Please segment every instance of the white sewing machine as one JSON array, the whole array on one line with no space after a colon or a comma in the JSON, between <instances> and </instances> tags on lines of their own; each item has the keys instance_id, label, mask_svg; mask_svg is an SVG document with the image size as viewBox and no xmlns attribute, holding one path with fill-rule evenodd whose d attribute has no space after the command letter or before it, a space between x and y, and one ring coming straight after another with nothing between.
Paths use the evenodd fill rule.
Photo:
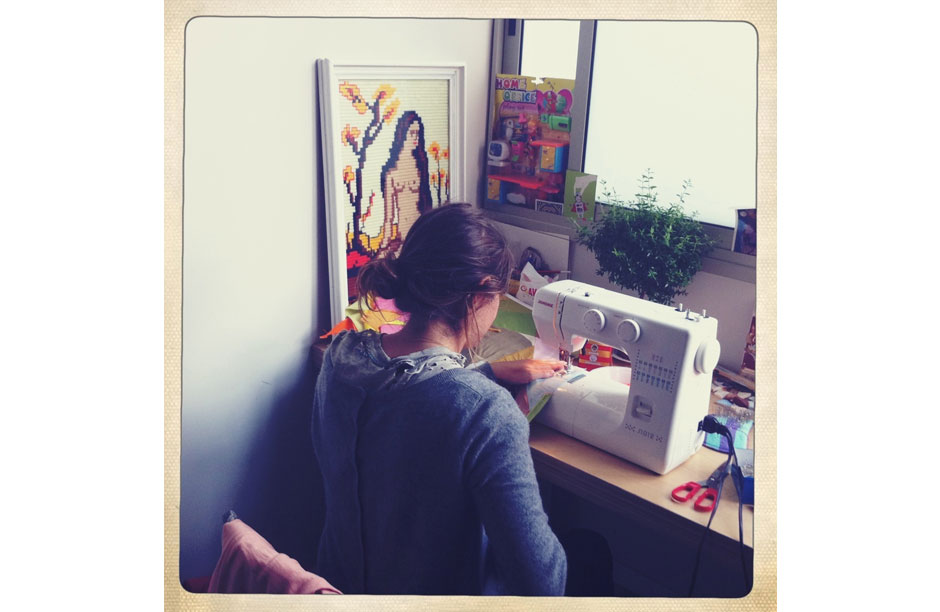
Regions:
<instances>
[{"instance_id":1,"label":"white sewing machine","mask_svg":"<svg viewBox=\"0 0 940 612\"><path fill-rule=\"evenodd\" d=\"M712 374L719 358L720 346L716 338L717 320L708 316L643 300L571 280L564 280L542 286L534 296L533 317L541 341L569 353L579 350L588 338L621 349L630 356L631 368L605 367L594 369L581 378L559 386L535 420L566 434L658 473L665 474L682 463L700 448L705 438L698 425L708 412ZM618 379L625 381L629 372L629 387Z\"/></svg>"}]
</instances>

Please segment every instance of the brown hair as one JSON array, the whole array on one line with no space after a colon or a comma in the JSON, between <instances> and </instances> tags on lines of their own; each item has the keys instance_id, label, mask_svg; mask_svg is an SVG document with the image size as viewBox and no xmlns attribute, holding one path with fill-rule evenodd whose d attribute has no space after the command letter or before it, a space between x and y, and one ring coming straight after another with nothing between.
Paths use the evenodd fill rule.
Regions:
<instances>
[{"instance_id":1,"label":"brown hair","mask_svg":"<svg viewBox=\"0 0 940 612\"><path fill-rule=\"evenodd\" d=\"M425 140L424 125L419 115L414 111L405 111L398 121L388 160L383 166L380 175L380 187L384 197L390 197L386 192L386 175L397 165L412 123L417 123L419 127L418 144L410 153L414 159L418 170L419 178L418 201L417 205L420 213L430 210L433 205L431 193L427 152L425 148Z\"/></svg>"},{"instance_id":2,"label":"brown hair","mask_svg":"<svg viewBox=\"0 0 940 612\"><path fill-rule=\"evenodd\" d=\"M455 333L461 331L472 307L473 295L484 293L503 293L507 288L512 261L505 239L488 218L471 205L454 203L440 206L422 214L411 227L398 255L390 254L367 263L359 270L357 281L359 295L372 294L395 301L399 309L409 313L412 320L422 327L435 320L445 321Z\"/></svg>"}]
</instances>

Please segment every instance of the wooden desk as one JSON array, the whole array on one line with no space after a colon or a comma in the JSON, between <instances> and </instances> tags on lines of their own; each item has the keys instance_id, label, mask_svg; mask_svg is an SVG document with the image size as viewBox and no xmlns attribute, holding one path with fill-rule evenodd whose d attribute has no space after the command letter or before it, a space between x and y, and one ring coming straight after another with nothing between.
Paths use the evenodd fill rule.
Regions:
<instances>
[{"instance_id":1,"label":"wooden desk","mask_svg":"<svg viewBox=\"0 0 940 612\"><path fill-rule=\"evenodd\" d=\"M531 423L530 444L537 474L542 478L604 508L644 522L651 522L697 543L708 520L709 513L694 511L692 501L680 504L672 500L671 491L677 486L689 481L703 481L726 459L726 455L703 447L687 461L666 475L659 475L537 423ZM725 481L719 506L710 528L721 537L712 538L710 545L720 546L730 553L738 554L738 496L729 476ZM753 547L753 507L745 506L743 512L744 544Z\"/></svg>"}]
</instances>

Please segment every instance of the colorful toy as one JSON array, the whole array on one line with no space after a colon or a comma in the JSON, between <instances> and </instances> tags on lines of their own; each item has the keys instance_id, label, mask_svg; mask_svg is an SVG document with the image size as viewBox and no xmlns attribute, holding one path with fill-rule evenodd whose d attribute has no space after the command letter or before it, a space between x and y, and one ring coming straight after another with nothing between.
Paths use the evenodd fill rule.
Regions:
<instances>
[{"instance_id":1,"label":"colorful toy","mask_svg":"<svg viewBox=\"0 0 940 612\"><path fill-rule=\"evenodd\" d=\"M564 177L571 126L570 113L574 81L548 78L537 83L530 77L511 75L497 75L491 129L492 141L488 145L487 178L487 200L535 208L537 200L564 201Z\"/></svg>"},{"instance_id":2,"label":"colorful toy","mask_svg":"<svg viewBox=\"0 0 940 612\"><path fill-rule=\"evenodd\" d=\"M551 91L538 92L537 99L537 105L541 113L554 114L570 113L570 109L573 98L570 89L562 89L557 92L550 90Z\"/></svg>"},{"instance_id":3,"label":"colorful toy","mask_svg":"<svg viewBox=\"0 0 940 612\"><path fill-rule=\"evenodd\" d=\"M552 141L543 140L533 142L532 145L539 146L540 150L539 157L540 161L539 168L541 172L559 173L565 170L566 157L568 145L563 143Z\"/></svg>"},{"instance_id":4,"label":"colorful toy","mask_svg":"<svg viewBox=\"0 0 940 612\"><path fill-rule=\"evenodd\" d=\"M498 138L508 140L512 139L515 134L516 123L514 119L510 118L506 118L501 121L500 133L498 134Z\"/></svg>"},{"instance_id":5,"label":"colorful toy","mask_svg":"<svg viewBox=\"0 0 940 612\"><path fill-rule=\"evenodd\" d=\"M524 114L520 114L520 123L522 127L523 137L529 142L537 138L539 129L539 122L534 117L529 117Z\"/></svg>"},{"instance_id":6,"label":"colorful toy","mask_svg":"<svg viewBox=\"0 0 940 612\"><path fill-rule=\"evenodd\" d=\"M571 128L570 116L556 115L550 115L549 119L546 123L549 125L550 129L559 131L570 132Z\"/></svg>"},{"instance_id":7,"label":"colorful toy","mask_svg":"<svg viewBox=\"0 0 940 612\"><path fill-rule=\"evenodd\" d=\"M495 202L505 202L505 195L504 190L505 186L504 182L496 178L490 177L487 180L487 200Z\"/></svg>"},{"instance_id":8,"label":"colorful toy","mask_svg":"<svg viewBox=\"0 0 940 612\"><path fill-rule=\"evenodd\" d=\"M515 140L510 143L511 149L511 156L510 158L514 161L519 161L524 154L526 143L521 140Z\"/></svg>"},{"instance_id":9,"label":"colorful toy","mask_svg":"<svg viewBox=\"0 0 940 612\"><path fill-rule=\"evenodd\" d=\"M491 162L501 162L507 160L510 156L511 152L509 142L502 140L495 140L490 142L488 150L488 160Z\"/></svg>"},{"instance_id":10,"label":"colorful toy","mask_svg":"<svg viewBox=\"0 0 940 612\"><path fill-rule=\"evenodd\" d=\"M490 142L487 153L487 174L490 175L506 172L511 165L509 158L511 154L511 149L510 145L507 141L495 140ZM497 188L496 193L499 193Z\"/></svg>"}]
</instances>

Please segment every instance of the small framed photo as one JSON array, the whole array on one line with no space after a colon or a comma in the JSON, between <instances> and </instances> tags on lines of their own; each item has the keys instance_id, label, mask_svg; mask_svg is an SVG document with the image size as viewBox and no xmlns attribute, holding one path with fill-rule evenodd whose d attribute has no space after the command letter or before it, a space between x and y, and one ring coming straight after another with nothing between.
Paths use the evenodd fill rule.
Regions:
<instances>
[{"instance_id":1,"label":"small framed photo","mask_svg":"<svg viewBox=\"0 0 940 612\"><path fill-rule=\"evenodd\" d=\"M736 221L733 244L733 251L736 252L751 255L756 255L756 243L757 239L756 218L756 209L738 209L736 212Z\"/></svg>"},{"instance_id":2,"label":"small framed photo","mask_svg":"<svg viewBox=\"0 0 940 612\"><path fill-rule=\"evenodd\" d=\"M598 177L594 175L568 170L566 176L564 198L564 215L574 220L580 225L586 225L593 221L595 216L595 195Z\"/></svg>"},{"instance_id":3,"label":"small framed photo","mask_svg":"<svg viewBox=\"0 0 940 612\"><path fill-rule=\"evenodd\" d=\"M365 262L398 251L408 230L422 212L452 201L465 201L465 110L464 65L406 66L336 64L324 58L317 61L322 153L325 193L331 296L331 317L333 326L343 320L347 306L356 300L356 276Z\"/></svg>"}]
</instances>

